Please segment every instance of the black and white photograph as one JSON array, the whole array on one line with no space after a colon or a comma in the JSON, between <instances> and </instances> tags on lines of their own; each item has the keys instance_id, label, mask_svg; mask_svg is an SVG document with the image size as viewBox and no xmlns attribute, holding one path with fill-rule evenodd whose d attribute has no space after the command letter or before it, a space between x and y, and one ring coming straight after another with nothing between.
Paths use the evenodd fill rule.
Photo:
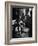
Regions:
<instances>
[{"instance_id":1,"label":"black and white photograph","mask_svg":"<svg viewBox=\"0 0 38 46\"><path fill-rule=\"evenodd\" d=\"M23 38L28 37L32 37L32 10L33 8L26 7L24 8L18 8L14 7L13 9L12 7L12 37L15 38Z\"/></svg>"},{"instance_id":2,"label":"black and white photograph","mask_svg":"<svg viewBox=\"0 0 38 46\"><path fill-rule=\"evenodd\" d=\"M17 2L6 2L5 5L5 16L6 14L5 19L5 43L8 44L13 44L26 43L33 43L37 42L37 4L33 3L29 3Z\"/></svg>"}]
</instances>

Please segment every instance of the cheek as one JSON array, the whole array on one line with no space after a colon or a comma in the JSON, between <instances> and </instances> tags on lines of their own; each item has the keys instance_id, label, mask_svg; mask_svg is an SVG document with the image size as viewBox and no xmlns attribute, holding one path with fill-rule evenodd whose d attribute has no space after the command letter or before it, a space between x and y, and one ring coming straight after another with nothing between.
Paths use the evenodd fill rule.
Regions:
<instances>
[{"instance_id":1,"label":"cheek","mask_svg":"<svg viewBox=\"0 0 38 46\"><path fill-rule=\"evenodd\" d=\"M24 32L29 32L29 28L24 28Z\"/></svg>"}]
</instances>

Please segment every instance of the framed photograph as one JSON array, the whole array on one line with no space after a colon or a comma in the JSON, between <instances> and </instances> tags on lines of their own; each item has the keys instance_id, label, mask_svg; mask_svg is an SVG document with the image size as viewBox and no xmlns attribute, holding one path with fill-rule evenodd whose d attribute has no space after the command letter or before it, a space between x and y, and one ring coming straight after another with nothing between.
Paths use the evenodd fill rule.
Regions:
<instances>
[{"instance_id":1,"label":"framed photograph","mask_svg":"<svg viewBox=\"0 0 38 46\"><path fill-rule=\"evenodd\" d=\"M32 43L37 42L37 4L33 3L29 3L17 2L5 2L5 43L8 44L14 44L27 43Z\"/></svg>"}]
</instances>

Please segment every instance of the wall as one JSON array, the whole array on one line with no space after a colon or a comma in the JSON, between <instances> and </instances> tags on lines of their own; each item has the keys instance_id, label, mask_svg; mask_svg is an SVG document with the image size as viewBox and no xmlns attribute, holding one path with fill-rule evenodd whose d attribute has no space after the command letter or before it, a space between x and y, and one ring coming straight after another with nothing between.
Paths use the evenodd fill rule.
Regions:
<instances>
[{"instance_id":1,"label":"wall","mask_svg":"<svg viewBox=\"0 0 38 46\"><path fill-rule=\"evenodd\" d=\"M5 46L4 42L5 43L5 1L7 1L7 0L0 0L0 46ZM28 3L37 3L38 4L38 0L10 0L10 1L15 1L15 2L28 2ZM21 45L13 45L13 46L23 46L24 45L24 46L37 46L38 44L35 43L32 43L32 44L21 44ZM37 30L38 30L38 22L37 22ZM37 21L38 21L38 15L37 15ZM38 33L38 31L37 32ZM9 0L8 0L9 1ZM37 13L38 14L38 13ZM38 38L38 37L37 38Z\"/></svg>"}]
</instances>

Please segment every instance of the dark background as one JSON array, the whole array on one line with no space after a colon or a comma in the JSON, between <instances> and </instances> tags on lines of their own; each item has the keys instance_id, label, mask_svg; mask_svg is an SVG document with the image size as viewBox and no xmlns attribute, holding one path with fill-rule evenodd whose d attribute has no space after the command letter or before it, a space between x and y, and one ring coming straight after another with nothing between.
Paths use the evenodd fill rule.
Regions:
<instances>
[{"instance_id":1,"label":"dark background","mask_svg":"<svg viewBox=\"0 0 38 46\"><path fill-rule=\"evenodd\" d=\"M18 25L19 22L19 9L22 9L20 8L12 8L12 20L16 19L17 23L17 24L11 26L14 27L12 31L12 38L20 38L21 36L18 35L18 37L17 36L16 32L17 33L15 30L16 29L14 28L18 26L18 30L19 32L19 23ZM28 33L30 33L28 35L30 36L28 37L32 37L32 11L30 12L31 16L30 18L27 14L29 12L29 8L26 8L26 13L27 19L25 23L26 23L26 27L28 27L30 29ZM16 14L16 10L17 12L18 14Z\"/></svg>"}]
</instances>

